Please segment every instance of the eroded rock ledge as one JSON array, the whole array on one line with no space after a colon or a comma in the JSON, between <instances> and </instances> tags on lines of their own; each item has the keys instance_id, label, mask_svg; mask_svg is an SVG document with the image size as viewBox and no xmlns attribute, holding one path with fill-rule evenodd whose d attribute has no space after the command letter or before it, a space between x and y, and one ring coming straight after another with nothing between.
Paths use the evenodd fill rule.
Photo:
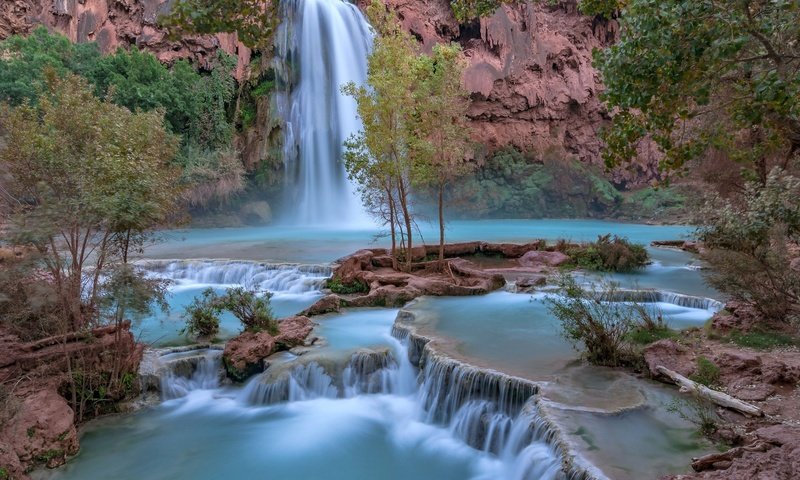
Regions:
<instances>
[{"instance_id":1,"label":"eroded rock ledge","mask_svg":"<svg viewBox=\"0 0 800 480\"><path fill-rule=\"evenodd\" d=\"M534 439L543 441L550 445L561 458L563 473L571 480L599 480L607 478L600 471L575 452L562 429L546 414L546 407L539 393L541 388L537 383L490 369L477 367L447 354L437 348L435 339L418 333L414 323L416 319L413 313L407 310L401 310L393 326L391 335L406 342L409 361L423 372L423 376L435 370L439 370L438 375L443 375L448 386L459 389L458 394L450 397L459 399L462 404L476 398L497 401L502 409L516 411L530 419L530 427ZM436 412L440 417L457 410L460 405L448 405L440 400L432 403L444 410ZM447 392L439 391L436 395L445 396Z\"/></svg>"},{"instance_id":2,"label":"eroded rock ledge","mask_svg":"<svg viewBox=\"0 0 800 480\"><path fill-rule=\"evenodd\" d=\"M401 307L415 298L426 295L437 296L466 296L486 294L504 287L508 278L514 278L525 285L541 283L547 273L570 259L562 253L549 250L544 240L525 244L474 242L454 243L445 246L445 261L443 266L437 261L424 261L438 255L438 245L418 247L413 250L413 258L417 261L408 272L395 270L388 249L368 249L360 250L335 262L332 277L338 284L363 290L357 293L328 295L300 314L310 316L334 312L346 307ZM474 262L482 258L490 258L508 261L506 265L484 268Z\"/></svg>"}]
</instances>

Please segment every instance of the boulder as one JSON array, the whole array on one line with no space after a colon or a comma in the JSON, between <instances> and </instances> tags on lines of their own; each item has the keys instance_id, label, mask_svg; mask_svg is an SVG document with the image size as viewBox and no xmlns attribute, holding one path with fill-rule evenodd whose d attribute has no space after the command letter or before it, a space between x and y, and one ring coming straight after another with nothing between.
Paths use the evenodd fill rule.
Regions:
<instances>
[{"instance_id":1,"label":"boulder","mask_svg":"<svg viewBox=\"0 0 800 480\"><path fill-rule=\"evenodd\" d=\"M223 362L228 376L233 380L241 382L253 375L263 372L264 368L263 360L275 351L275 340L268 332L245 332L227 342L223 354Z\"/></svg>"},{"instance_id":2,"label":"boulder","mask_svg":"<svg viewBox=\"0 0 800 480\"><path fill-rule=\"evenodd\" d=\"M68 457L77 453L79 448L77 432L74 423L74 413L64 398L59 395L54 386L46 386L27 395L22 399L15 398L11 401L16 402L15 413L3 428L0 446L4 451L0 452L0 458L11 457L10 467L13 471L17 465L31 466L44 463L49 469L63 465ZM12 460L15 455L17 460Z\"/></svg>"},{"instance_id":3,"label":"boulder","mask_svg":"<svg viewBox=\"0 0 800 480\"><path fill-rule=\"evenodd\" d=\"M308 317L338 312L342 309L342 298L335 294L331 294L322 298L299 314Z\"/></svg>"},{"instance_id":4,"label":"boulder","mask_svg":"<svg viewBox=\"0 0 800 480\"><path fill-rule=\"evenodd\" d=\"M314 327L314 323L307 316L294 316L282 320L279 324L279 335L274 339L279 349L289 349L304 344L307 337L312 331Z\"/></svg>"},{"instance_id":5,"label":"boulder","mask_svg":"<svg viewBox=\"0 0 800 480\"><path fill-rule=\"evenodd\" d=\"M519 264L524 267L556 267L564 264L570 261L570 257L561 252L555 251L535 251L526 252L522 257L518 259Z\"/></svg>"},{"instance_id":6,"label":"boulder","mask_svg":"<svg viewBox=\"0 0 800 480\"><path fill-rule=\"evenodd\" d=\"M663 339L649 345L644 349L643 353L645 361L651 374L655 377L661 375L656 371L656 367L661 366L685 376L691 375L695 369L695 360L694 355L685 348L673 340L667 339Z\"/></svg>"}]
</instances>

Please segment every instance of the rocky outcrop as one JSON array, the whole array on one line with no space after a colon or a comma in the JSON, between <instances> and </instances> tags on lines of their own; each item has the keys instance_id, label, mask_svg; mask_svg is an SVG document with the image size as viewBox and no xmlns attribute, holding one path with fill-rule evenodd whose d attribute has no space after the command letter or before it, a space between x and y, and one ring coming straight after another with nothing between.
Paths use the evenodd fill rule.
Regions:
<instances>
[{"instance_id":1,"label":"rocky outcrop","mask_svg":"<svg viewBox=\"0 0 800 480\"><path fill-rule=\"evenodd\" d=\"M287 350L305 343L306 339L313 329L314 324L307 316L296 316L279 321L279 332L276 337L266 332L245 332L227 342L223 354L223 362L229 377L236 381L241 382L254 375L263 372L265 368L264 360L274 353Z\"/></svg>"},{"instance_id":2,"label":"rocky outcrop","mask_svg":"<svg viewBox=\"0 0 800 480\"><path fill-rule=\"evenodd\" d=\"M471 95L470 117L475 140L494 150L507 146L514 146L520 150L537 153L540 158L572 156L586 163L600 164L601 143L597 133L610 117L598 97L603 88L599 74L592 65L592 50L606 46L616 39L618 28L616 20L605 20L584 16L578 12L576 0L564 0L557 2L516 2L500 7L493 15L468 24L459 24L451 10L449 0L386 0L396 10L403 26L429 50L435 43L455 41L463 46L469 65L465 73L465 84ZM625 172L615 172L614 181L634 183L657 175L657 166L651 152L642 150L639 168Z\"/></svg>"},{"instance_id":3,"label":"rocky outcrop","mask_svg":"<svg viewBox=\"0 0 800 480\"><path fill-rule=\"evenodd\" d=\"M142 346L136 343L129 329L131 325L126 321L119 329L115 326L103 327L88 331L50 337L31 342L23 342L8 332L0 331L0 468L5 468L9 476L4 478L25 479L28 471L39 464L54 468L65 463L67 457L78 452L79 444L75 426L76 415L65 398L60 395L60 389L68 384L68 364L99 376L108 375L116 368L116 372L136 372L142 357ZM109 400L117 400L133 391L109 392ZM119 355L115 361L113 355Z\"/></svg>"},{"instance_id":4,"label":"rocky outcrop","mask_svg":"<svg viewBox=\"0 0 800 480\"><path fill-rule=\"evenodd\" d=\"M237 80L243 78L251 56L251 50L238 42L235 34L223 34L199 36L186 36L177 41L170 40L158 23L158 17L167 12L171 0L4 0L0 5L0 39L16 34L26 34L39 25L45 25L49 30L60 32L74 42L95 41L103 53L111 53L119 47L135 46L151 52L162 62L171 63L180 58L190 59L202 67L207 66L219 49L238 58L236 73Z\"/></svg>"}]
</instances>

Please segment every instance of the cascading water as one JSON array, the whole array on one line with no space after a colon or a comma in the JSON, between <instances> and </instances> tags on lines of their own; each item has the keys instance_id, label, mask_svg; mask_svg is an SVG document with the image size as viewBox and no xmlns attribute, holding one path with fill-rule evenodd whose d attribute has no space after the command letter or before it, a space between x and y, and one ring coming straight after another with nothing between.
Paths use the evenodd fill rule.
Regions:
<instances>
[{"instance_id":1,"label":"cascading water","mask_svg":"<svg viewBox=\"0 0 800 480\"><path fill-rule=\"evenodd\" d=\"M343 142L361 128L354 100L341 93L341 87L349 82L364 84L367 71L367 56L372 44L373 34L363 15L356 6L341 0L286 0L282 6L285 20L278 34L276 43L278 54L276 61L280 92L276 99L278 111L285 124L284 155L287 182L284 215L284 222L301 225L347 224L367 224L367 219L353 188L346 176L342 162Z\"/></svg>"},{"instance_id":2,"label":"cascading water","mask_svg":"<svg viewBox=\"0 0 800 480\"><path fill-rule=\"evenodd\" d=\"M167 400L184 397L194 390L209 390L218 388L222 365L221 360L222 351L217 350L209 350L193 356L179 356L170 362L168 355L163 361L166 372L161 379L160 391L162 399ZM184 373L180 370L189 370Z\"/></svg>"},{"instance_id":3,"label":"cascading water","mask_svg":"<svg viewBox=\"0 0 800 480\"><path fill-rule=\"evenodd\" d=\"M318 291L331 273L330 266L313 265L272 264L242 261L167 260L165 261L150 261L141 263L142 267L153 276L170 279L190 285L194 284L207 285L243 285L257 288L279 294L300 294Z\"/></svg>"}]
</instances>

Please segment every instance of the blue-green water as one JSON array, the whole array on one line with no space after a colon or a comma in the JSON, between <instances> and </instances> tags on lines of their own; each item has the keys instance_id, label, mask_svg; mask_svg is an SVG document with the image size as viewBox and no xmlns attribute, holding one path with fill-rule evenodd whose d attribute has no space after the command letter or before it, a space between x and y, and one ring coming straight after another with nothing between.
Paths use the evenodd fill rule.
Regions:
<instances>
[{"instance_id":1,"label":"blue-green water","mask_svg":"<svg viewBox=\"0 0 800 480\"><path fill-rule=\"evenodd\" d=\"M362 248L370 246L385 246L389 243L385 237L376 238L382 231L378 229L313 228L277 226L238 228L177 230L163 233L164 242L149 249L146 256L153 258L226 258L249 259L277 262L320 263L330 262ZM561 238L576 241L589 241L608 233L626 237L637 243L648 244L652 241L687 238L694 231L690 226L656 226L595 220L513 220L500 220L452 221L447 224L446 239L449 243L477 240L495 242L525 242L537 239L556 240ZM438 242L438 231L436 226L426 222L419 222L424 242L434 244Z\"/></svg>"}]
</instances>

